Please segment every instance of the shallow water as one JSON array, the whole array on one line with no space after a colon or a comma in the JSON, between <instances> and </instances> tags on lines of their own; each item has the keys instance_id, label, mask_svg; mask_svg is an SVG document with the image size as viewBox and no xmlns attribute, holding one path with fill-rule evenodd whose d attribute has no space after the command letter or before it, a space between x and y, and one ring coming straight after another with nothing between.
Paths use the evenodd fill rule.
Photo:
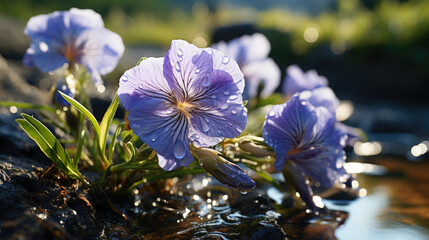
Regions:
<instances>
[{"instance_id":1,"label":"shallow water","mask_svg":"<svg viewBox=\"0 0 429 240\"><path fill-rule=\"evenodd\" d=\"M324 201L328 208L346 211L349 213L349 217L344 225L336 230L336 235L340 240L367 239L381 240L386 239L402 239L406 240L410 239L417 240L429 239L429 163L422 162L416 163L393 159L381 159L376 162L387 166L389 172L384 175L371 175L359 174L357 177L360 182L361 186L367 190L367 196L351 202L347 205L339 205L332 201Z\"/></svg>"},{"instance_id":2,"label":"shallow water","mask_svg":"<svg viewBox=\"0 0 429 240\"><path fill-rule=\"evenodd\" d=\"M147 196L136 195L137 202L136 213L141 214L135 220L135 224L141 227L135 235L147 239L304 239L338 239L342 240L365 239L413 239L417 240L429 238L429 188L427 172L429 168L429 163L413 163L400 160L383 159L378 162L384 164L387 170L369 174L362 173L355 175L366 196L352 201L345 201L323 200L324 205L331 210L324 214L317 215L305 213L305 209L299 207L299 202L279 192L275 188L258 184L257 189L245 194L219 185L215 180L205 176L196 177L191 181L180 181L171 183L159 197L155 198L152 203L147 203ZM145 202L147 206L141 207L137 206Z\"/></svg>"}]
</instances>

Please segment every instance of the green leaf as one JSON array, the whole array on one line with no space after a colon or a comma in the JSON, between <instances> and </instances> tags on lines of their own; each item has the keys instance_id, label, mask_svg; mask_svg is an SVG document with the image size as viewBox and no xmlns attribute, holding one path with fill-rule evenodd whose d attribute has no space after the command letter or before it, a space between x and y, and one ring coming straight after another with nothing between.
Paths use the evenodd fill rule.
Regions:
<instances>
[{"instance_id":1,"label":"green leaf","mask_svg":"<svg viewBox=\"0 0 429 240\"><path fill-rule=\"evenodd\" d=\"M111 104L105 113L102 120L100 124L100 133L99 144L102 151L104 152L106 145L108 133L112 120L115 114L119 104L119 99L117 95L115 95L114 99L113 99Z\"/></svg>"},{"instance_id":2,"label":"green leaf","mask_svg":"<svg viewBox=\"0 0 429 240\"><path fill-rule=\"evenodd\" d=\"M122 129L124 125L124 123L120 123L122 124L119 124L115 132L112 137L112 140L109 146L108 153L108 159L110 163L112 163L112 159L115 145L116 144L116 140Z\"/></svg>"},{"instance_id":3,"label":"green leaf","mask_svg":"<svg viewBox=\"0 0 429 240\"><path fill-rule=\"evenodd\" d=\"M24 119L18 119L16 120L23 130L37 143L39 147L46 156L54 162L57 167L65 173L72 178L84 181L81 174L77 168L77 166L71 158L67 151L66 152L60 143L52 133L43 124L33 117L26 114L21 114Z\"/></svg>"},{"instance_id":4,"label":"green leaf","mask_svg":"<svg viewBox=\"0 0 429 240\"><path fill-rule=\"evenodd\" d=\"M94 128L96 135L97 139L100 139L100 127L96 119L89 110L84 107L84 106L74 99L60 91L59 92L63 98L72 105L88 119L92 124Z\"/></svg>"},{"instance_id":5,"label":"green leaf","mask_svg":"<svg viewBox=\"0 0 429 240\"><path fill-rule=\"evenodd\" d=\"M26 109L45 110L49 112L56 113L56 109L49 106L33 104L23 102L7 101L0 101L0 106L3 106L10 107L14 106L18 108Z\"/></svg>"}]
</instances>

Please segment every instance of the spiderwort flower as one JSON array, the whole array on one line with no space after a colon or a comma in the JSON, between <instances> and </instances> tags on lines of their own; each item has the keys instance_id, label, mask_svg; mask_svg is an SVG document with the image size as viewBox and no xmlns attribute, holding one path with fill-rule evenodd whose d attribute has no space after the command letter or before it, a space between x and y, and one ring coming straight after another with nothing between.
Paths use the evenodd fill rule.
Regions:
<instances>
[{"instance_id":1,"label":"spiderwort flower","mask_svg":"<svg viewBox=\"0 0 429 240\"><path fill-rule=\"evenodd\" d=\"M166 170L171 170L181 166L186 166L194 160L189 148L190 142L197 147L205 147L217 144L225 137L232 138L238 136L246 126L247 120L247 114L243 104L241 94L244 88L244 81L243 76L236 62L222 52L209 48L201 49L182 40L173 40L165 58L149 58L143 61L137 66L125 72L121 78L118 93L120 101L129 112L128 120L131 128L141 139L158 153L159 165Z\"/></svg>"},{"instance_id":2,"label":"spiderwort flower","mask_svg":"<svg viewBox=\"0 0 429 240\"><path fill-rule=\"evenodd\" d=\"M195 146L192 150L198 158L200 164L205 170L211 174L218 180L222 183L241 190L249 190L255 188L256 184L241 168L218 155L219 153L214 150L206 148L195 148Z\"/></svg>"},{"instance_id":3,"label":"spiderwort flower","mask_svg":"<svg viewBox=\"0 0 429 240\"><path fill-rule=\"evenodd\" d=\"M283 93L286 97L290 97L296 93L306 90L312 90L320 87L324 87L328 85L328 81L327 81L326 77L321 76L314 70L310 70L304 73L297 65L292 65L287 68L287 74L284 81L283 89Z\"/></svg>"},{"instance_id":4,"label":"spiderwort flower","mask_svg":"<svg viewBox=\"0 0 429 240\"><path fill-rule=\"evenodd\" d=\"M44 14L33 17L27 22L24 32L33 40L24 57L24 63L28 66L35 66L44 72L52 71L61 67L67 63L71 66L75 64L80 64L86 67L94 81L96 85L102 84L101 75L109 73L115 68L124 51L124 46L121 37L115 33L104 28L104 24L100 15L92 10L88 9L84 10L73 8L68 11L56 11L50 14Z\"/></svg>"},{"instance_id":5,"label":"spiderwort flower","mask_svg":"<svg viewBox=\"0 0 429 240\"><path fill-rule=\"evenodd\" d=\"M236 60L242 71L246 80L245 98L253 98L257 95L259 85L263 80L264 86L261 92L261 97L266 97L273 93L280 83L280 77L281 73L279 68L276 64L268 55L271 49L271 46L267 38L262 33L256 33L252 35L246 35L235 39L227 43L223 42L219 42L211 47L227 53L231 57Z\"/></svg>"},{"instance_id":6,"label":"spiderwort flower","mask_svg":"<svg viewBox=\"0 0 429 240\"><path fill-rule=\"evenodd\" d=\"M281 170L286 161L290 161L296 169L308 177L319 182L322 185L328 188L332 187L335 182L348 175L343 166L345 158L343 148L345 144L346 135L340 128L335 127L336 119L325 107L315 107L300 94L295 94L289 101L281 105L276 105L271 109L266 118L263 129L263 136L267 144L275 149L276 159L274 165L277 170Z\"/></svg>"}]
</instances>

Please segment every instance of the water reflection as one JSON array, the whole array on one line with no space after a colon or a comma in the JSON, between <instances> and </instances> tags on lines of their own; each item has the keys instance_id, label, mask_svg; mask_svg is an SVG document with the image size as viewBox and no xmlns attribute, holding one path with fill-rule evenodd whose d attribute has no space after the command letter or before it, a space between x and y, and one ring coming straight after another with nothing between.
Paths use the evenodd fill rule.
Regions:
<instances>
[{"instance_id":1,"label":"water reflection","mask_svg":"<svg viewBox=\"0 0 429 240\"><path fill-rule=\"evenodd\" d=\"M390 177L388 176L383 178L371 176L365 176L361 175L359 177L369 192L367 196L356 200L347 205L337 205L332 201L325 201L325 204L328 208L346 211L350 214L344 226L336 230L335 234L338 239L345 240L375 239L380 240L388 239L407 240L409 239L418 240L428 239L429 233L429 229L419 226L423 222L427 222L429 216L422 216L428 209L428 200L427 195L422 198L420 184L414 186L405 178ZM416 211L408 211L413 208Z\"/></svg>"}]
</instances>

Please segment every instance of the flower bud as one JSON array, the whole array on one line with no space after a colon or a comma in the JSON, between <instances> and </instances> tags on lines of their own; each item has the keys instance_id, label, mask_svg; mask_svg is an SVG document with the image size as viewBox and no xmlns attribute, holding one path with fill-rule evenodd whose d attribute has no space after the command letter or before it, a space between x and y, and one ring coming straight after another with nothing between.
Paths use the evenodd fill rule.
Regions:
<instances>
[{"instance_id":1,"label":"flower bud","mask_svg":"<svg viewBox=\"0 0 429 240\"><path fill-rule=\"evenodd\" d=\"M263 146L257 145L251 141L247 140L243 140L238 145L240 149L253 155L253 156L260 157L265 157L273 155L273 152L268 149L267 147Z\"/></svg>"},{"instance_id":2,"label":"flower bud","mask_svg":"<svg viewBox=\"0 0 429 240\"><path fill-rule=\"evenodd\" d=\"M214 150L206 148L197 148L193 147L192 150L194 154L198 157L200 165L208 172L214 176L218 180L222 183L241 190L249 190L255 188L255 183L241 168L218 155L218 152Z\"/></svg>"}]
</instances>

